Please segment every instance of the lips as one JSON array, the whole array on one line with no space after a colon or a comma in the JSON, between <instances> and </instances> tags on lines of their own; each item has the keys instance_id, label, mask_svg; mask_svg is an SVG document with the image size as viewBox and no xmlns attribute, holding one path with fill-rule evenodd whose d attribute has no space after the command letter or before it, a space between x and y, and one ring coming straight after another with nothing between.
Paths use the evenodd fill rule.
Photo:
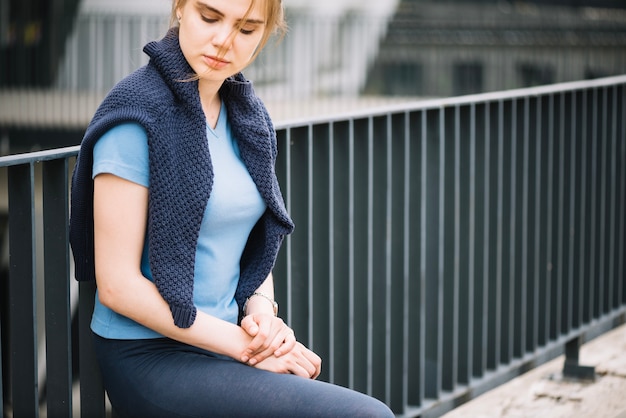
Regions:
<instances>
[{"instance_id":1,"label":"lips","mask_svg":"<svg viewBox=\"0 0 626 418\"><path fill-rule=\"evenodd\" d=\"M218 70L223 68L229 64L231 63L228 61L215 56L204 56L204 59L208 66L214 69Z\"/></svg>"}]
</instances>

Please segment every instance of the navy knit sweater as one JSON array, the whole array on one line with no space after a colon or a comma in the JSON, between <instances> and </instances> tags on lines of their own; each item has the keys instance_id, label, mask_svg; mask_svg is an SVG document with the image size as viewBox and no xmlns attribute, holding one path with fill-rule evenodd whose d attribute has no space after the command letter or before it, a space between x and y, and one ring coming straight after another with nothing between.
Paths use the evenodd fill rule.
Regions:
<instances>
[{"instance_id":1,"label":"navy knit sweater","mask_svg":"<svg viewBox=\"0 0 626 418\"><path fill-rule=\"evenodd\" d=\"M131 121L140 123L147 131L150 171L148 230L151 268L156 286L169 305L176 325L182 328L190 327L195 320L196 309L193 303L193 287L195 254L201 222L212 189L213 173L206 135L206 122L199 96L197 81L188 81L193 74L180 49L177 29L171 29L161 41L148 43L143 50L150 58L149 63L126 78L113 88L98 109L84 136L72 179L70 241L75 261L76 280L95 280L94 257L92 156L95 143L107 131L118 124ZM267 111L247 80L240 74L226 80L219 92L226 106L232 131L240 149L241 157L267 206L267 210L252 230L241 258L241 274L235 297L241 309L245 301L267 277L273 267L284 235L292 232L294 226L286 210L274 169L277 152L275 132Z\"/></svg>"}]
</instances>

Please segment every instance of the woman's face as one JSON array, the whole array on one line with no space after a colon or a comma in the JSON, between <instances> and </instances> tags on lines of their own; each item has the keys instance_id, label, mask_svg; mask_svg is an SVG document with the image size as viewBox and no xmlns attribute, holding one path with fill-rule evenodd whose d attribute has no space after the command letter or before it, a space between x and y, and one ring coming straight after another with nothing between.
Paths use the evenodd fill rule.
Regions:
<instances>
[{"instance_id":1,"label":"woman's face","mask_svg":"<svg viewBox=\"0 0 626 418\"><path fill-rule=\"evenodd\" d=\"M250 8L251 0L188 0L176 10L179 19L179 38L181 49L186 59L201 81L214 81L220 83L229 77L243 70L249 63L263 36L266 24L264 13L264 0L256 0L254 6Z\"/></svg>"}]
</instances>

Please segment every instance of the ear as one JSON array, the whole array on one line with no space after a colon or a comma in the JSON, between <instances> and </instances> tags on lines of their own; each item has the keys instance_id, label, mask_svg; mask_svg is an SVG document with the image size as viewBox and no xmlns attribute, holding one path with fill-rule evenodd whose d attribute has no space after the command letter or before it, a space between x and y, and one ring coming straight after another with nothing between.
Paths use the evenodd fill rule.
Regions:
<instances>
[{"instance_id":1,"label":"ear","mask_svg":"<svg viewBox=\"0 0 626 418\"><path fill-rule=\"evenodd\" d=\"M182 7L181 3L183 3L179 0L175 0L174 4L174 8L177 20L180 21L180 20L182 16Z\"/></svg>"}]
</instances>

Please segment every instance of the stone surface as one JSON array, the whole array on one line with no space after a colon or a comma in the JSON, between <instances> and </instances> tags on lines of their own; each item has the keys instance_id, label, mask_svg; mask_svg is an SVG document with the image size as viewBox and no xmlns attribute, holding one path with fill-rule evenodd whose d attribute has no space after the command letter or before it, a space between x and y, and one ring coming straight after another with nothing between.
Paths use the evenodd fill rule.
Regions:
<instances>
[{"instance_id":1,"label":"stone surface","mask_svg":"<svg viewBox=\"0 0 626 418\"><path fill-rule=\"evenodd\" d=\"M577 381L563 378L561 374L564 360L563 356L532 370L497 388L484 394L444 415L445 418L492 418L496 417L511 418L531 417L536 418L575 418L579 417L608 418L626 418L626 324L582 345L580 352L580 365L595 366L596 376L595 381Z\"/></svg>"}]
</instances>

